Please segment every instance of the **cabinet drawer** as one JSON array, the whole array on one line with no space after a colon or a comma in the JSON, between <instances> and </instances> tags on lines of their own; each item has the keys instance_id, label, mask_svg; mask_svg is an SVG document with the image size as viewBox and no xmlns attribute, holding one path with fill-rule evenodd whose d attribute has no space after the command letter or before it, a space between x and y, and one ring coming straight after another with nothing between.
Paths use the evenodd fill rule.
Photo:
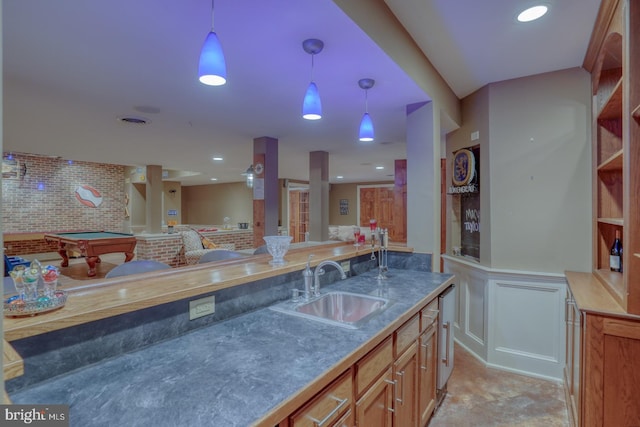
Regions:
<instances>
[{"instance_id":1,"label":"cabinet drawer","mask_svg":"<svg viewBox=\"0 0 640 427\"><path fill-rule=\"evenodd\" d=\"M306 427L329 426L342 415L346 411L352 409L353 384L351 370L349 370L325 389L300 410L290 417L290 426L297 427Z\"/></svg>"},{"instance_id":2,"label":"cabinet drawer","mask_svg":"<svg viewBox=\"0 0 640 427\"><path fill-rule=\"evenodd\" d=\"M358 396L369 387L390 365L393 359L393 348L391 338L387 338L384 342L366 356L356 363L357 370L356 373L356 390Z\"/></svg>"},{"instance_id":3,"label":"cabinet drawer","mask_svg":"<svg viewBox=\"0 0 640 427\"><path fill-rule=\"evenodd\" d=\"M436 298L423 309L421 311L421 326L420 330L424 331L430 327L433 323L437 321L439 312L438 307L438 298Z\"/></svg>"},{"instance_id":4,"label":"cabinet drawer","mask_svg":"<svg viewBox=\"0 0 640 427\"><path fill-rule=\"evenodd\" d=\"M396 351L395 354L399 355L406 350L409 346L415 342L419 334L420 330L420 316L417 314L408 321L395 332Z\"/></svg>"}]
</instances>

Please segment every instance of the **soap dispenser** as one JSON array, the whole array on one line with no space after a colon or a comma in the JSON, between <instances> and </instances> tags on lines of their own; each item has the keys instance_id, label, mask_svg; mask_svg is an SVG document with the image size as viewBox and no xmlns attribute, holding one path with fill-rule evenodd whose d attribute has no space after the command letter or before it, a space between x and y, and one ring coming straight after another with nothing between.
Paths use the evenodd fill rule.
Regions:
<instances>
[{"instance_id":1,"label":"soap dispenser","mask_svg":"<svg viewBox=\"0 0 640 427\"><path fill-rule=\"evenodd\" d=\"M311 269L310 264L313 254L310 254L307 261L305 270L303 271L304 285L304 299L308 301L312 294L313 282L313 272Z\"/></svg>"}]
</instances>

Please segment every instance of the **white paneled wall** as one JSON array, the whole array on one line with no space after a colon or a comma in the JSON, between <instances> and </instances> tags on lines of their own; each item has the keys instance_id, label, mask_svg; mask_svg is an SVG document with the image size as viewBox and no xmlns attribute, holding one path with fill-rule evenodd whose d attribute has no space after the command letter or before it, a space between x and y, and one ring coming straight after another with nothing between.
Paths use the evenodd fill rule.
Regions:
<instances>
[{"instance_id":1,"label":"white paneled wall","mask_svg":"<svg viewBox=\"0 0 640 427\"><path fill-rule=\"evenodd\" d=\"M458 297L455 330L455 340L490 366L527 375L561 381L564 364L565 341L564 316L564 301L567 284L563 275L520 271L491 269L463 259L444 255L444 271L455 275L458 288Z\"/></svg>"}]
</instances>

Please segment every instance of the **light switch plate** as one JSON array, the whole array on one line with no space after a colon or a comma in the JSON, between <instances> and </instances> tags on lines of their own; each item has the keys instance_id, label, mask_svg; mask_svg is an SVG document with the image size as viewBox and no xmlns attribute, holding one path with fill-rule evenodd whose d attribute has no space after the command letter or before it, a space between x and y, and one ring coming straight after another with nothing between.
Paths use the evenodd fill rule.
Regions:
<instances>
[{"instance_id":1,"label":"light switch plate","mask_svg":"<svg viewBox=\"0 0 640 427\"><path fill-rule=\"evenodd\" d=\"M350 260L345 260L347 261L342 261L340 264L345 273L349 273L350 271Z\"/></svg>"},{"instance_id":2,"label":"light switch plate","mask_svg":"<svg viewBox=\"0 0 640 427\"><path fill-rule=\"evenodd\" d=\"M207 297L196 300L189 301L189 319L191 320L215 313L215 296L211 296Z\"/></svg>"}]
</instances>

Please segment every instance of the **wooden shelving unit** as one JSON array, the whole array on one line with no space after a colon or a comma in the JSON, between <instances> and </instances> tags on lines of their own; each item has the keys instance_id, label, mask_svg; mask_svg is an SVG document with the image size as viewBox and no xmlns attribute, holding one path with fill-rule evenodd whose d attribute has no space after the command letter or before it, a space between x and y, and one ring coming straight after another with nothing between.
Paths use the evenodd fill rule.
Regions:
<instances>
[{"instance_id":1,"label":"wooden shelving unit","mask_svg":"<svg viewBox=\"0 0 640 427\"><path fill-rule=\"evenodd\" d=\"M596 52L592 74L594 125L593 157L594 165L594 252L593 273L624 310L631 314L640 314L640 215L640 204L637 199L640 192L640 154L640 91L639 87L640 61L640 38L636 27L640 24L638 0L606 2L612 5L609 11L611 18L605 28L595 29L601 31L601 41ZM620 274L609 269L609 253L616 231L620 231L623 245L623 270Z\"/></svg>"}]
</instances>

